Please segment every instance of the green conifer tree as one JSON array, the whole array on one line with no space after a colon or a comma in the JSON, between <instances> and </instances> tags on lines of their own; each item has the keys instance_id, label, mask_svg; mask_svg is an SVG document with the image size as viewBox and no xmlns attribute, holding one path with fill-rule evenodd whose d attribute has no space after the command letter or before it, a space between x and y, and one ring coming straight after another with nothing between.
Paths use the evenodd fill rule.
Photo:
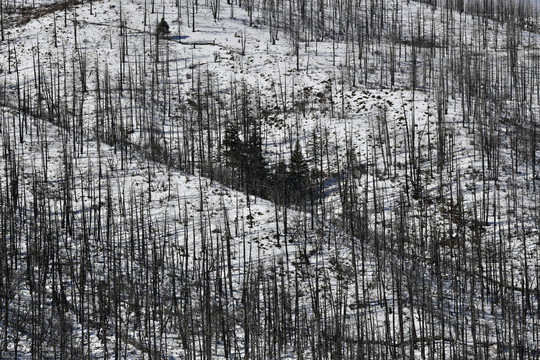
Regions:
<instances>
[{"instance_id":1,"label":"green conifer tree","mask_svg":"<svg viewBox=\"0 0 540 360\"><path fill-rule=\"evenodd\" d=\"M165 37L169 34L170 34L170 31L168 23L165 20L163 16L157 26L157 33L158 37L164 38Z\"/></svg>"},{"instance_id":2,"label":"green conifer tree","mask_svg":"<svg viewBox=\"0 0 540 360\"><path fill-rule=\"evenodd\" d=\"M301 148L299 142L297 141L294 149L291 154L289 166L288 181L290 192L290 199L297 204L300 204L305 198L309 184L309 169Z\"/></svg>"},{"instance_id":3,"label":"green conifer tree","mask_svg":"<svg viewBox=\"0 0 540 360\"><path fill-rule=\"evenodd\" d=\"M223 143L225 150L223 153L226 158L226 162L228 166L235 168L239 168L243 160L243 150L244 146L243 142L240 138L238 128L235 126L228 126L225 131Z\"/></svg>"},{"instance_id":4,"label":"green conifer tree","mask_svg":"<svg viewBox=\"0 0 540 360\"><path fill-rule=\"evenodd\" d=\"M256 125L252 129L246 145L245 162L246 181L250 192L258 195L265 196L265 181L268 175L267 163L264 157L262 145L262 136L260 130Z\"/></svg>"}]
</instances>

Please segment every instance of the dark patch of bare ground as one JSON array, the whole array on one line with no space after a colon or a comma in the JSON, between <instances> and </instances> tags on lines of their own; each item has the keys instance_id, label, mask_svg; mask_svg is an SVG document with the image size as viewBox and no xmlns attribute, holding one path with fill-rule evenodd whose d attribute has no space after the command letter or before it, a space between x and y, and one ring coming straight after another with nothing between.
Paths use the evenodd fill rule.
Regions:
<instances>
[{"instance_id":1,"label":"dark patch of bare ground","mask_svg":"<svg viewBox=\"0 0 540 360\"><path fill-rule=\"evenodd\" d=\"M32 20L45 16L52 13L69 10L74 6L82 4L82 1L72 0L68 1L61 1L50 4L37 6L34 7L30 6L10 7L5 9L5 16L4 20L5 24L5 29L9 29L19 27L26 24Z\"/></svg>"}]
</instances>

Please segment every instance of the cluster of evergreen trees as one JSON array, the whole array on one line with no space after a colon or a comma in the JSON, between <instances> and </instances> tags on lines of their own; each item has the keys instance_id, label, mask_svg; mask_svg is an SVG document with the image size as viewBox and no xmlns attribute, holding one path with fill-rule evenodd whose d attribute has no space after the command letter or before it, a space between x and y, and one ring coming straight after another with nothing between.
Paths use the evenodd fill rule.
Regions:
<instances>
[{"instance_id":1,"label":"cluster of evergreen trees","mask_svg":"<svg viewBox=\"0 0 540 360\"><path fill-rule=\"evenodd\" d=\"M275 200L286 205L300 205L306 200L312 186L310 173L308 165L298 141L296 141L295 146L291 153L288 165L282 161L269 167L263 151L262 138L260 131L260 127L256 126L251 127L245 137L241 140L239 129L234 126L229 126L225 131L223 145L225 149L223 153L227 160L227 166L237 175L233 177L233 185L238 187L244 185L246 192L270 199L274 194L279 194Z\"/></svg>"}]
</instances>

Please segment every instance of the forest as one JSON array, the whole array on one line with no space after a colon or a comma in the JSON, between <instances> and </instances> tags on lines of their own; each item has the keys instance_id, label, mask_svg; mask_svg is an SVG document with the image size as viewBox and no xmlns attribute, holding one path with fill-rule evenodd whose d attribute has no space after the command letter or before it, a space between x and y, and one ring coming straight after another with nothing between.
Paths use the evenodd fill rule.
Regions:
<instances>
[{"instance_id":1,"label":"forest","mask_svg":"<svg viewBox=\"0 0 540 360\"><path fill-rule=\"evenodd\" d=\"M540 16L536 2L521 0L0 0L0 359L537 359L540 355L540 77Z\"/></svg>"}]
</instances>

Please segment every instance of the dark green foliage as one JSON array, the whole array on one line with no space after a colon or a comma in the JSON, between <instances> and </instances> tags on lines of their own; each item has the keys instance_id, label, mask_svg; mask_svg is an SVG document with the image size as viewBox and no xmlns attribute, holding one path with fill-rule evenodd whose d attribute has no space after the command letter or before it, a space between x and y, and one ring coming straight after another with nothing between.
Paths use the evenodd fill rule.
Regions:
<instances>
[{"instance_id":1,"label":"dark green foliage","mask_svg":"<svg viewBox=\"0 0 540 360\"><path fill-rule=\"evenodd\" d=\"M226 129L223 144L225 148L224 154L227 160L227 165L237 171L241 185L246 187L249 192L255 194L264 195L264 182L268 175L267 164L263 154L261 133L257 126L253 126L248 135L247 139L241 140L239 130L234 126L230 126Z\"/></svg>"},{"instance_id":2,"label":"dark green foliage","mask_svg":"<svg viewBox=\"0 0 540 360\"><path fill-rule=\"evenodd\" d=\"M272 173L270 179L269 185L273 190L273 194L270 194L275 202L281 204L286 203L286 200L288 200L288 189L287 185L288 177L288 172L287 165L284 161L280 161L272 167Z\"/></svg>"},{"instance_id":3,"label":"dark green foliage","mask_svg":"<svg viewBox=\"0 0 540 360\"><path fill-rule=\"evenodd\" d=\"M158 37L166 37L169 33L170 35L170 31L168 23L165 20L163 16L157 26L157 33Z\"/></svg>"},{"instance_id":4,"label":"dark green foliage","mask_svg":"<svg viewBox=\"0 0 540 360\"><path fill-rule=\"evenodd\" d=\"M228 126L225 131L225 134L223 144L225 148L224 154L227 160L227 165L235 168L239 168L242 162L243 152L243 142L240 138L238 128L234 126Z\"/></svg>"},{"instance_id":5,"label":"dark green foliage","mask_svg":"<svg viewBox=\"0 0 540 360\"><path fill-rule=\"evenodd\" d=\"M226 165L233 170L233 185L245 188L251 193L267 198L271 198L275 201L282 204L302 204L306 199L310 185L310 173L308 165L299 143L297 141L291 154L289 165L281 161L270 170L263 153L261 133L256 126L252 127L246 139L242 141L238 128L230 125L225 131L223 145L225 149L223 153L226 159Z\"/></svg>"},{"instance_id":6,"label":"dark green foliage","mask_svg":"<svg viewBox=\"0 0 540 360\"><path fill-rule=\"evenodd\" d=\"M255 126L250 128L247 139L241 140L238 128L234 126L226 127L223 143L225 149L223 153L226 159L226 165L234 171L233 182L239 186L246 189L251 193L267 198L272 198L279 203L289 204L290 203L299 205L305 201L310 184L310 173L308 165L298 141L292 151L288 167L283 160L273 167L271 175L268 168L268 164L263 154L262 139L259 127Z\"/></svg>"},{"instance_id":7,"label":"dark green foliage","mask_svg":"<svg viewBox=\"0 0 540 360\"><path fill-rule=\"evenodd\" d=\"M305 198L309 184L309 169L301 149L299 142L297 140L294 150L292 151L289 166L289 170L287 175L289 190L290 188L290 198L295 203L301 203Z\"/></svg>"},{"instance_id":8,"label":"dark green foliage","mask_svg":"<svg viewBox=\"0 0 540 360\"><path fill-rule=\"evenodd\" d=\"M260 131L261 130L254 126L247 142L245 145L245 160L244 164L248 189L251 189L253 193L257 193L264 194L264 182L268 174L267 163L264 157L262 147L262 137Z\"/></svg>"}]
</instances>

